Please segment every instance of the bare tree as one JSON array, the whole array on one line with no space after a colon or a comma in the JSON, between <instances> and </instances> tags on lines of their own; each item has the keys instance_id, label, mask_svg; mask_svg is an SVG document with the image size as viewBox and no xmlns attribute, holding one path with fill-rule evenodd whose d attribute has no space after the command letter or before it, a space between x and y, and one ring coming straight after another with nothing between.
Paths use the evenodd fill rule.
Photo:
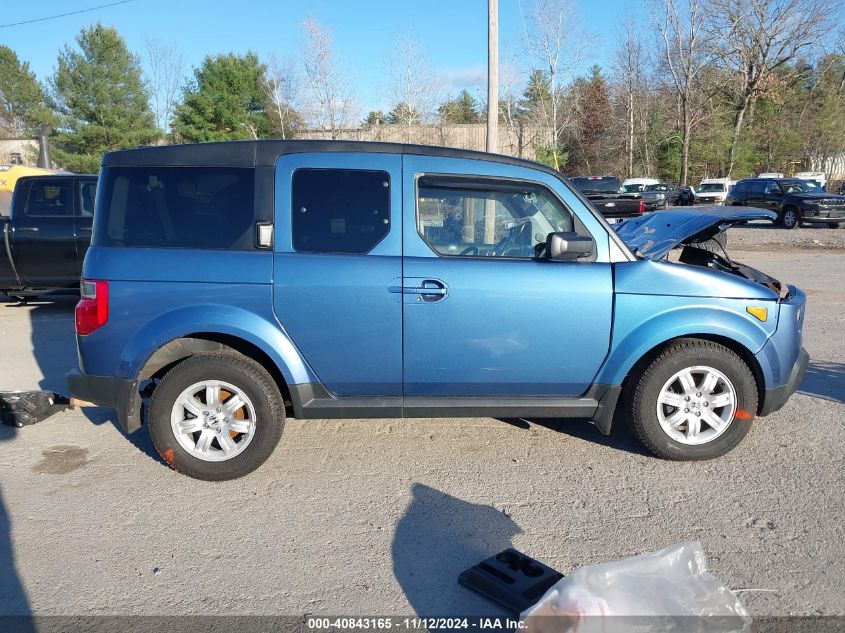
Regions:
<instances>
[{"instance_id":1,"label":"bare tree","mask_svg":"<svg viewBox=\"0 0 845 633\"><path fill-rule=\"evenodd\" d=\"M185 67L183 54L181 48L174 42L168 42L148 37L145 40L145 50L147 65L147 81L149 85L151 98L151 104L158 128L166 133L169 128L174 109L185 78Z\"/></svg>"},{"instance_id":2,"label":"bare tree","mask_svg":"<svg viewBox=\"0 0 845 633\"><path fill-rule=\"evenodd\" d=\"M677 102L681 140L681 164L680 181L683 186L688 183L690 144L694 127L705 110L709 100L704 97L701 84L702 75L711 63L728 33L724 30L717 38L710 27L712 23L712 4L707 0L653 0L650 9L656 26L662 39L662 54Z\"/></svg>"},{"instance_id":3,"label":"bare tree","mask_svg":"<svg viewBox=\"0 0 845 633\"><path fill-rule=\"evenodd\" d=\"M530 33L525 34L527 51L538 67L542 69L549 81L550 96L542 101L541 116L543 120L539 122L546 131L546 141L553 154L556 165L559 169L557 152L562 134L567 129L574 123L574 109L565 107L566 103L563 83L586 58L584 41L582 37L583 29L579 28L576 10L571 0L535 0L526 19Z\"/></svg>"},{"instance_id":4,"label":"bare tree","mask_svg":"<svg viewBox=\"0 0 845 633\"><path fill-rule=\"evenodd\" d=\"M526 113L520 102L522 97L520 87L523 82L523 76L517 66L515 59L509 59L503 49L501 58L505 60L500 69L499 78L500 88L499 119L505 132L504 138L500 138L500 146L506 153L524 158L526 149L533 140L531 133L534 128L527 125Z\"/></svg>"},{"instance_id":5,"label":"bare tree","mask_svg":"<svg viewBox=\"0 0 845 633\"><path fill-rule=\"evenodd\" d=\"M649 99L646 93L644 70L647 62L640 36L640 29L632 18L624 20L623 29L619 36L620 45L616 53L613 68L618 84L621 89L621 96L624 107L624 116L626 167L626 174L629 178L634 175L634 163L635 149L637 145L638 115L648 104Z\"/></svg>"},{"instance_id":6,"label":"bare tree","mask_svg":"<svg viewBox=\"0 0 845 633\"><path fill-rule=\"evenodd\" d=\"M411 34L402 34L395 37L392 47L392 58L390 63L389 82L386 88L387 97L394 108L392 114L395 122L403 125L405 142L411 142L414 126L426 121L433 112L438 98L437 82L430 67L429 56L420 43Z\"/></svg>"},{"instance_id":7,"label":"bare tree","mask_svg":"<svg viewBox=\"0 0 845 633\"><path fill-rule=\"evenodd\" d=\"M267 102L267 112L273 132L283 139L287 139L299 123L299 117L296 106L301 88L300 78L295 63L289 59L282 61L271 55L267 63L267 71L264 79L263 88Z\"/></svg>"},{"instance_id":8,"label":"bare tree","mask_svg":"<svg viewBox=\"0 0 845 633\"><path fill-rule=\"evenodd\" d=\"M727 171L729 176L736 161L736 151L746 113L753 110L753 105L757 98L769 91L773 72L795 60L827 34L823 25L832 14L833 4L830 0L715 0L714 5L715 27L725 41L721 58L736 75L736 100L734 104L733 136L729 150Z\"/></svg>"},{"instance_id":9,"label":"bare tree","mask_svg":"<svg viewBox=\"0 0 845 633\"><path fill-rule=\"evenodd\" d=\"M344 128L348 127L353 107L352 92L348 73L341 66L334 53L330 34L313 17L309 17L302 26L306 39L302 54L303 69L307 88L311 97L309 107L303 110L313 128L328 131L332 139L337 139Z\"/></svg>"}]
</instances>

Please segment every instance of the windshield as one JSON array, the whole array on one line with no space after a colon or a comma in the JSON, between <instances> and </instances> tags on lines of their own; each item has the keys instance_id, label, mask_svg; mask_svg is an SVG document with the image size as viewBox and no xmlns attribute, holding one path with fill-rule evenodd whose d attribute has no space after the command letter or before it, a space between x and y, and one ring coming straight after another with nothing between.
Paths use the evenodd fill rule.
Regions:
<instances>
[{"instance_id":1,"label":"windshield","mask_svg":"<svg viewBox=\"0 0 845 633\"><path fill-rule=\"evenodd\" d=\"M571 179L572 184L578 188L582 193L618 193L623 190L619 179L614 177L577 177Z\"/></svg>"},{"instance_id":2,"label":"windshield","mask_svg":"<svg viewBox=\"0 0 845 633\"><path fill-rule=\"evenodd\" d=\"M724 183L702 183L699 187L698 192L725 192L725 187Z\"/></svg>"},{"instance_id":3,"label":"windshield","mask_svg":"<svg viewBox=\"0 0 845 633\"><path fill-rule=\"evenodd\" d=\"M664 192L669 190L669 185L663 184L652 184L654 185L649 185L645 187L645 191L651 191Z\"/></svg>"},{"instance_id":4,"label":"windshield","mask_svg":"<svg viewBox=\"0 0 845 633\"><path fill-rule=\"evenodd\" d=\"M625 193L636 193L644 191L644 185L640 184L631 184L622 186Z\"/></svg>"}]
</instances>

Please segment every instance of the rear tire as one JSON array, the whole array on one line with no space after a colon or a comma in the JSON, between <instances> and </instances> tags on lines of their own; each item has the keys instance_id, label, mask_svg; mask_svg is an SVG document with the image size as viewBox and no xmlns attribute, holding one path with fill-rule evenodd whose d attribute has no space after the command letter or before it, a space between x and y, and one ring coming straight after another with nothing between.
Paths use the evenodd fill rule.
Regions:
<instances>
[{"instance_id":1,"label":"rear tire","mask_svg":"<svg viewBox=\"0 0 845 633\"><path fill-rule=\"evenodd\" d=\"M629 426L645 447L661 458L686 461L711 459L724 455L738 445L748 432L757 410L758 399L756 382L750 369L740 357L730 349L711 341L696 339L679 339L669 344L665 349L633 375L625 395L626 410Z\"/></svg>"},{"instance_id":2,"label":"rear tire","mask_svg":"<svg viewBox=\"0 0 845 633\"><path fill-rule=\"evenodd\" d=\"M176 471L198 479L217 481L234 479L248 474L266 461L279 442L285 422L284 403L276 383L264 367L239 353L203 353L186 359L167 372L153 393L150 403L148 421L150 434L157 450L167 464Z\"/></svg>"},{"instance_id":3,"label":"rear tire","mask_svg":"<svg viewBox=\"0 0 845 633\"><path fill-rule=\"evenodd\" d=\"M845 228L845 223L831 222L827 224L828 228L834 229Z\"/></svg>"}]
</instances>

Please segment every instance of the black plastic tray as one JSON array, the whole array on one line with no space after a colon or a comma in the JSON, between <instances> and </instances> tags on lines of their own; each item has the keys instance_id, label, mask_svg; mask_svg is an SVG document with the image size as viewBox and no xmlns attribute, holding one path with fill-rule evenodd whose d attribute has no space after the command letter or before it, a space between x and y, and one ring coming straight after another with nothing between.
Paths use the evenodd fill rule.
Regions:
<instances>
[{"instance_id":1,"label":"black plastic tray","mask_svg":"<svg viewBox=\"0 0 845 633\"><path fill-rule=\"evenodd\" d=\"M514 549L509 548L462 572L458 579L461 584L512 611L520 613L536 603L549 588L564 576L562 574Z\"/></svg>"}]
</instances>

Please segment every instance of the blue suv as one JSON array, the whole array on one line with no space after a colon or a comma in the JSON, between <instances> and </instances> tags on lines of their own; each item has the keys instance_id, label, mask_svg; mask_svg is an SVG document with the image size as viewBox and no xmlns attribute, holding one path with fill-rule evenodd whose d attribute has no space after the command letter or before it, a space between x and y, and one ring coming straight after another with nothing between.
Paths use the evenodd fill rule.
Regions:
<instances>
[{"instance_id":1,"label":"blue suv","mask_svg":"<svg viewBox=\"0 0 845 633\"><path fill-rule=\"evenodd\" d=\"M753 418L779 409L800 382L809 357L800 345L806 295L726 256L722 232L733 223L773 216L769 211L745 208L681 209L642 216L611 228L593 206L556 171L521 159L452 149L393 144L308 141L259 141L142 148L108 153L103 160L98 187L92 244L85 257L80 301L76 310L80 370L69 373L69 389L78 400L114 408L127 433L146 425L159 452L172 468L199 479L220 480L242 476L262 464L278 444L286 417L307 418L520 416L588 419L607 435L620 397L633 432L657 455L671 459L706 459L725 454L745 436Z\"/></svg>"}]
</instances>

